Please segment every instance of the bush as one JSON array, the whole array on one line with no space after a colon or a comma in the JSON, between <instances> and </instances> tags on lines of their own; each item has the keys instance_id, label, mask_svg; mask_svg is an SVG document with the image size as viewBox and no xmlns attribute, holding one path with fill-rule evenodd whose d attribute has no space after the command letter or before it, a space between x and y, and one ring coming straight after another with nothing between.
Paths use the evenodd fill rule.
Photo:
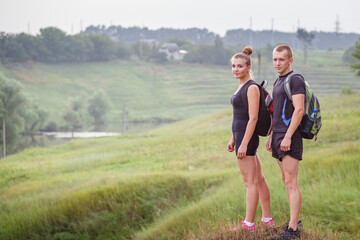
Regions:
<instances>
[{"instance_id":1,"label":"bush","mask_svg":"<svg viewBox=\"0 0 360 240\"><path fill-rule=\"evenodd\" d=\"M356 91L352 89L351 89L348 87L343 87L341 93L343 95L351 95L356 93Z\"/></svg>"},{"instance_id":2,"label":"bush","mask_svg":"<svg viewBox=\"0 0 360 240\"><path fill-rule=\"evenodd\" d=\"M56 132L57 130L57 123L53 121L49 122L43 129L40 130L47 132Z\"/></svg>"}]
</instances>

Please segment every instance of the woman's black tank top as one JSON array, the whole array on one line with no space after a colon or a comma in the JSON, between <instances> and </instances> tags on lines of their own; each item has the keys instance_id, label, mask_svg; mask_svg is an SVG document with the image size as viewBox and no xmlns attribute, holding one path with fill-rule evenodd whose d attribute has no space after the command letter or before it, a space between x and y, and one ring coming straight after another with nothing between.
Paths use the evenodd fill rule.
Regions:
<instances>
[{"instance_id":1,"label":"woman's black tank top","mask_svg":"<svg viewBox=\"0 0 360 240\"><path fill-rule=\"evenodd\" d=\"M245 132L248 120L249 120L248 105L247 95L247 91L249 86L255 83L253 80L250 80L245 83L237 93L233 95L231 99L231 103L233 107L233 114L232 131L235 132Z\"/></svg>"}]
</instances>

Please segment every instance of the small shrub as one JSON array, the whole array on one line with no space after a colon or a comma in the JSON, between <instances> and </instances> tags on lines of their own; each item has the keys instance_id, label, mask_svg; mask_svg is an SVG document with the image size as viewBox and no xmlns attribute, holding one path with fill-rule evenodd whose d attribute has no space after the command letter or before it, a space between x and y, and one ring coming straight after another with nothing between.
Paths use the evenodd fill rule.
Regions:
<instances>
[{"instance_id":1,"label":"small shrub","mask_svg":"<svg viewBox=\"0 0 360 240\"><path fill-rule=\"evenodd\" d=\"M56 132L57 130L57 123L53 121L49 122L42 130L42 131L49 132Z\"/></svg>"},{"instance_id":2,"label":"small shrub","mask_svg":"<svg viewBox=\"0 0 360 240\"><path fill-rule=\"evenodd\" d=\"M343 95L351 95L356 93L356 91L348 87L343 87L341 93Z\"/></svg>"}]
</instances>

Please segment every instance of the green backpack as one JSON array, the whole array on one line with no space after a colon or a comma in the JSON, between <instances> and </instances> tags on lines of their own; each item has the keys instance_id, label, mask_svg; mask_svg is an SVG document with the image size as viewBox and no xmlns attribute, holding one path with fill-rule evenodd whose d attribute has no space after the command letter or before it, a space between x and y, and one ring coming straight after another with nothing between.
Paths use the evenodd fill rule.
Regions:
<instances>
[{"instance_id":1,"label":"green backpack","mask_svg":"<svg viewBox=\"0 0 360 240\"><path fill-rule=\"evenodd\" d=\"M317 135L320 130L322 125L320 105L318 100L311 89L308 83L305 81L306 90L305 97L305 111L301 122L299 126L300 131L303 138L308 139L313 139L315 135L315 142L317 139ZM290 81L292 76L297 74L293 72L286 77L284 84L284 89L287 96L289 100L292 100L291 92L290 87Z\"/></svg>"}]
</instances>

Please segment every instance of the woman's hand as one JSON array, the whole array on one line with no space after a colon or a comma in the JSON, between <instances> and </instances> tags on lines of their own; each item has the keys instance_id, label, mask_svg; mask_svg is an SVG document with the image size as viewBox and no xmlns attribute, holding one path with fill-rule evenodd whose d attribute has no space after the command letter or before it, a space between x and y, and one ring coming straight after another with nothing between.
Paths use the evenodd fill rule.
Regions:
<instances>
[{"instance_id":1,"label":"woman's hand","mask_svg":"<svg viewBox=\"0 0 360 240\"><path fill-rule=\"evenodd\" d=\"M227 146L227 151L232 152L235 150L235 142L233 137L232 137L229 142Z\"/></svg>"},{"instance_id":2,"label":"woman's hand","mask_svg":"<svg viewBox=\"0 0 360 240\"><path fill-rule=\"evenodd\" d=\"M268 139L266 143L266 150L270 152L272 152L272 134L271 134Z\"/></svg>"},{"instance_id":3,"label":"woman's hand","mask_svg":"<svg viewBox=\"0 0 360 240\"><path fill-rule=\"evenodd\" d=\"M247 147L248 146L246 146L242 144L241 144L238 150L237 157L238 160L241 160L246 157Z\"/></svg>"}]
</instances>

